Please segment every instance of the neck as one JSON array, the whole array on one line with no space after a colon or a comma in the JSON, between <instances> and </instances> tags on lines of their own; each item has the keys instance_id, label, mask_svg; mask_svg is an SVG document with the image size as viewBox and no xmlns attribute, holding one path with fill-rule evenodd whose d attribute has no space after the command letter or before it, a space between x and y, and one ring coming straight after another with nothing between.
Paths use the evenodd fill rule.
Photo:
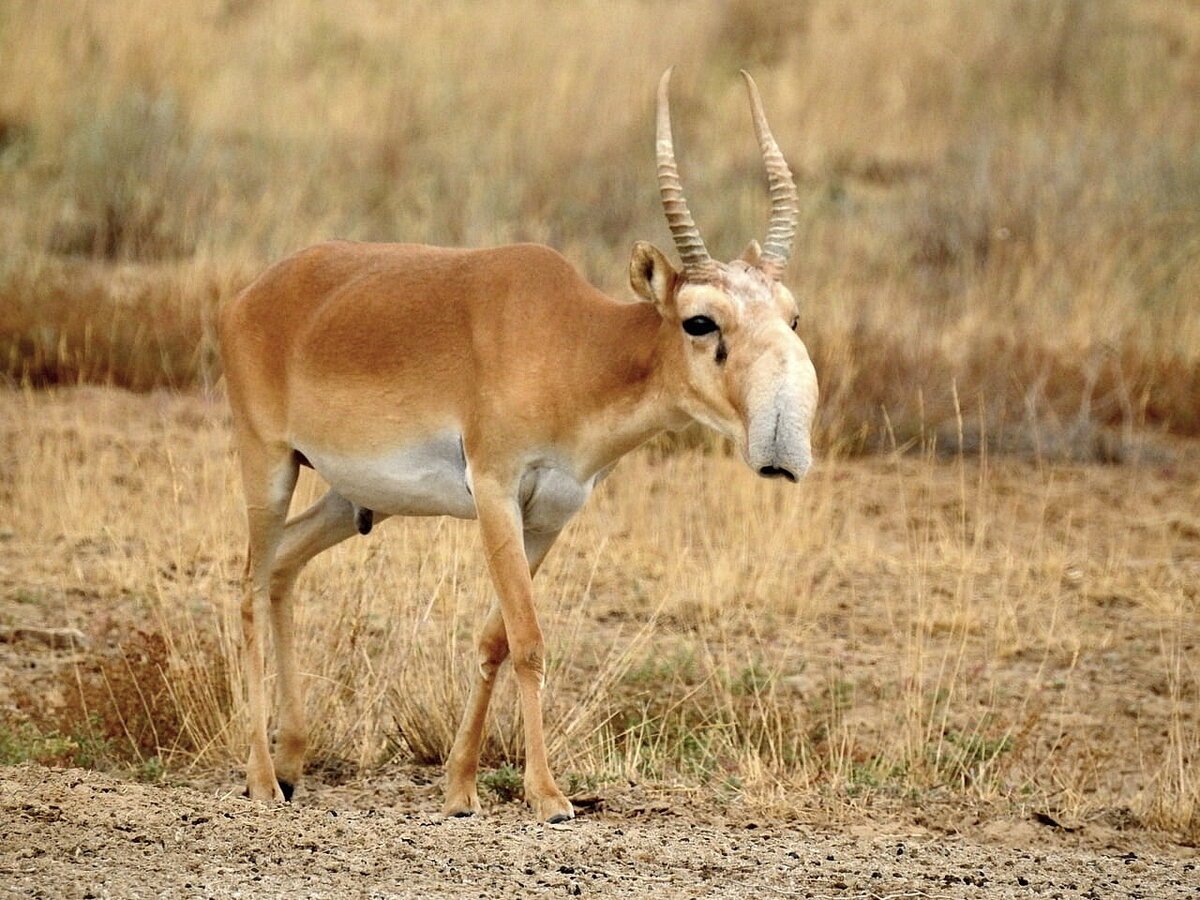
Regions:
<instances>
[{"instance_id":1,"label":"neck","mask_svg":"<svg viewBox=\"0 0 1200 900\"><path fill-rule=\"evenodd\" d=\"M664 370L660 351L662 318L650 304L622 304L606 298L589 311L589 326L579 344L572 349L576 354L571 367L576 376L574 396L583 402L577 402L574 431L578 438L578 460L587 475L607 467L657 433L685 425L690 420L679 411L670 388L670 373Z\"/></svg>"}]
</instances>

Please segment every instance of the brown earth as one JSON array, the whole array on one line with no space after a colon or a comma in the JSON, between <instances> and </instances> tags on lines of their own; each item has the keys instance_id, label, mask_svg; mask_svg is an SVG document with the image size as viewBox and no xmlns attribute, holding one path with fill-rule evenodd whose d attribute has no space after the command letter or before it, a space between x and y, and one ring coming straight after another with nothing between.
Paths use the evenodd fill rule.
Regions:
<instances>
[{"instance_id":1,"label":"brown earth","mask_svg":"<svg viewBox=\"0 0 1200 900\"><path fill-rule=\"evenodd\" d=\"M1200 569L1200 467L1192 444L1136 467L1032 464L1010 458L941 462L930 455L827 461L801 489L781 495L719 455L637 453L604 485L538 579L557 668L546 685L561 783L598 799L570 826L537 826L520 802L496 803L482 820L440 820L441 769L412 763L422 736L436 759L456 722L470 631L487 590L470 523L394 522L319 559L299 587L314 753L294 804L269 810L240 799L243 745L235 637L226 620L240 569L241 520L221 398L84 390L0 393L0 760L100 766L111 774L28 765L0 767L0 896L497 896L525 892L628 896L1003 897L1197 896L1197 573ZM484 769L518 761L511 719L502 718ZM654 725L633 736L597 728L631 713ZM798 733L799 762L770 749ZM615 667L606 646L632 660Z\"/></svg>"},{"instance_id":2,"label":"brown earth","mask_svg":"<svg viewBox=\"0 0 1200 900\"><path fill-rule=\"evenodd\" d=\"M437 815L436 787L412 771L350 787L317 789L293 804L271 809L219 792L126 783L95 772L24 766L0 769L0 897L310 896L499 897L513 896L947 898L966 897L1194 897L1200 894L1200 873L1194 853L1126 838L1123 846L1095 845L1086 833L1058 834L1047 828L1027 843L1029 824L1014 823L973 835L938 834L928 828L879 823L844 828L777 824L712 810L670 810L629 801L560 826L537 825L518 804L505 804L482 818L446 820Z\"/></svg>"}]
</instances>

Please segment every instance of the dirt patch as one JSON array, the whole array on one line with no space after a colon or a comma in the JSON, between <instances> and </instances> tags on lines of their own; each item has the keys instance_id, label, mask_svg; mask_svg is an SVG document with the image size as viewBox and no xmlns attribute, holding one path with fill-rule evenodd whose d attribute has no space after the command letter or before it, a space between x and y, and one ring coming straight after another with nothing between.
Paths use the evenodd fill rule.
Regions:
<instances>
[{"instance_id":1,"label":"dirt patch","mask_svg":"<svg viewBox=\"0 0 1200 900\"><path fill-rule=\"evenodd\" d=\"M122 782L97 772L22 766L0 770L0 894L13 897L119 897L284 895L337 896L505 897L511 895L669 897L1035 897L1195 897L1200 883L1195 860L1146 852L1097 851L1056 845L1053 838L1025 850L887 826L824 829L709 817L699 820L644 808L587 815L561 827L533 824L524 809L511 803L480 819L440 819L431 789L417 785L407 805L359 809L362 792L316 791L306 802L275 808L183 787L158 787Z\"/></svg>"},{"instance_id":2,"label":"dirt patch","mask_svg":"<svg viewBox=\"0 0 1200 900\"><path fill-rule=\"evenodd\" d=\"M1130 837L1195 846L1199 838L1196 573L1200 572L1198 447L1186 446L1179 466L1056 466L911 458L828 460L794 492L750 477L737 460L696 452L634 454L601 488L539 573L537 587L552 666L545 689L553 765L565 791L604 790L610 815L694 800L686 821L702 822L738 803L767 820L834 829L888 816L900 828L1035 847L1061 832L1089 851L1143 851ZM244 532L221 398L85 389L0 396L0 662L0 762L93 768L151 782L181 777L217 792L241 792L238 778L220 781L246 754L236 607ZM380 796L378 779L396 765L442 760L462 709L471 663L470 638L491 594L473 522L392 520L314 561L298 588L298 624L311 730L305 804L359 789L362 809L394 808L420 795L419 783ZM520 793L520 730L511 678L502 673L484 761L494 788ZM613 796L629 780L653 787L668 798ZM63 629L76 629L84 640L59 641Z\"/></svg>"}]
</instances>

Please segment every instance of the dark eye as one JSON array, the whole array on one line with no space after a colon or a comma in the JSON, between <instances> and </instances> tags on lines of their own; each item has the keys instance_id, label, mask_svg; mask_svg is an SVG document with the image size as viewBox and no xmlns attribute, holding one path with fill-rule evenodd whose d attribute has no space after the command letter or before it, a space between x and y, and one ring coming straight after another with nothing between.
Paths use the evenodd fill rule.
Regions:
<instances>
[{"instance_id":1,"label":"dark eye","mask_svg":"<svg viewBox=\"0 0 1200 900\"><path fill-rule=\"evenodd\" d=\"M793 317L790 324L791 330L796 331L798 324L798 317Z\"/></svg>"},{"instance_id":2,"label":"dark eye","mask_svg":"<svg viewBox=\"0 0 1200 900\"><path fill-rule=\"evenodd\" d=\"M693 316L683 321L682 326L686 333L692 336L702 336L718 330L718 327L713 320L705 316Z\"/></svg>"}]
</instances>

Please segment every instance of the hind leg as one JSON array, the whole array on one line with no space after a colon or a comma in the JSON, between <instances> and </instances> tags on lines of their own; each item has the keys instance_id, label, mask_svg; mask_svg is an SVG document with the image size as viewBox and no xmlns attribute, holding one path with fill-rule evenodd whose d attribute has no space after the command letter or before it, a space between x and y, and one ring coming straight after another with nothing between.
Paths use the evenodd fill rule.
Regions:
<instances>
[{"instance_id":1,"label":"hind leg","mask_svg":"<svg viewBox=\"0 0 1200 900\"><path fill-rule=\"evenodd\" d=\"M252 799L269 802L284 800L274 774L267 731L268 711L265 684L264 658L270 607L270 585L274 559L283 534L287 511L297 478L298 465L289 448L243 439L241 447L242 473L247 512L248 548L241 606L243 674L245 680L251 745L247 766L247 793Z\"/></svg>"},{"instance_id":2,"label":"hind leg","mask_svg":"<svg viewBox=\"0 0 1200 900\"><path fill-rule=\"evenodd\" d=\"M446 763L447 783L442 813L448 816L468 816L481 812L477 789L477 773L482 742L486 729L486 719L497 672L509 653L506 631L498 602L493 602L486 620L477 637L478 671L472 682L464 713L451 751Z\"/></svg>"},{"instance_id":3,"label":"hind leg","mask_svg":"<svg viewBox=\"0 0 1200 900\"><path fill-rule=\"evenodd\" d=\"M274 767L275 775L284 798L289 800L302 773L306 746L306 719L301 685L295 657L293 586L303 566L315 556L357 533L355 506L331 489L307 510L286 523L272 574L270 594L272 628L274 639L279 686L280 716Z\"/></svg>"}]
</instances>

